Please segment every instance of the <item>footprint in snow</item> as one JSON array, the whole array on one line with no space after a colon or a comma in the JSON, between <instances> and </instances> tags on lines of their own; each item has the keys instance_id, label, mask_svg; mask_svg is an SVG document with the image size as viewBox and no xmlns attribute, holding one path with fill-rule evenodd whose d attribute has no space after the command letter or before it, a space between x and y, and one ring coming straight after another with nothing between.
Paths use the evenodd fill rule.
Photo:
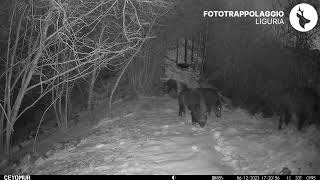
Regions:
<instances>
[{"instance_id":1,"label":"footprint in snow","mask_svg":"<svg viewBox=\"0 0 320 180\"><path fill-rule=\"evenodd\" d=\"M196 146L192 146L192 150L195 151L199 151L200 149Z\"/></svg>"}]
</instances>

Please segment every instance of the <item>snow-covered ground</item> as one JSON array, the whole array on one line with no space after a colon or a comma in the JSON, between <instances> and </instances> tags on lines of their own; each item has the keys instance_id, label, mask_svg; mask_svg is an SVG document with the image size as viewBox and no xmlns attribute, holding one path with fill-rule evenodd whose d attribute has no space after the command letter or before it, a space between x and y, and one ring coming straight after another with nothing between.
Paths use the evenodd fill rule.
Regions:
<instances>
[{"instance_id":1,"label":"snow-covered ground","mask_svg":"<svg viewBox=\"0 0 320 180\"><path fill-rule=\"evenodd\" d=\"M98 122L90 122L89 112L80 112L78 124L65 131L58 131L53 134L38 138L36 145L36 153L30 153L32 149L32 142L21 150L20 154L28 153L20 161L6 167L5 172L32 174L290 174L320 174L320 134L315 127L311 127L300 133L290 128L278 132L276 118L265 118L249 115L245 110L239 109L231 110L224 108L221 118L210 117L205 128L196 127L188 124L184 118L178 117L178 101L169 97L147 97L139 96L114 103L112 110L112 117L106 113L107 101L103 102L95 108L95 115ZM170 50L167 55L165 77L163 79L175 79L185 83L192 88L199 87L197 74L190 71L181 71L175 67L175 50ZM182 62L183 53L180 46L179 55L179 62Z\"/></svg>"},{"instance_id":2,"label":"snow-covered ground","mask_svg":"<svg viewBox=\"0 0 320 180\"><path fill-rule=\"evenodd\" d=\"M177 100L169 97L140 97L117 103L113 109L113 117L107 117L102 109L106 106L101 105L96 114L101 120L93 126L85 125L85 121L78 124L68 134L58 133L54 137L49 137L38 142L38 151L46 154L35 158L27 156L13 169L29 174L279 174L283 168L287 168L294 174L320 174L320 156L315 137L320 137L312 127L301 133L289 129L278 132L275 120L251 116L241 109L231 110L223 109L222 118L210 118L205 128L196 127L186 123L184 119L177 116L178 112ZM45 149L45 143L57 141L53 147ZM63 139L63 142L58 142Z\"/></svg>"}]
</instances>

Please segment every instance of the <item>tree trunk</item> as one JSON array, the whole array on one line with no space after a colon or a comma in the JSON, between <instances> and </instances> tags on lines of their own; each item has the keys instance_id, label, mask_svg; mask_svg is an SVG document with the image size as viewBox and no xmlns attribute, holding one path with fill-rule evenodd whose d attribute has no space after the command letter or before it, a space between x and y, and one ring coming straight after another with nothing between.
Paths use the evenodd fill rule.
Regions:
<instances>
[{"instance_id":1,"label":"tree trunk","mask_svg":"<svg viewBox=\"0 0 320 180\"><path fill-rule=\"evenodd\" d=\"M198 60L201 50L201 43L202 41L201 32L199 32L198 46L197 50L197 54L195 62L193 68L194 71L198 70L196 69L198 64Z\"/></svg>"},{"instance_id":2,"label":"tree trunk","mask_svg":"<svg viewBox=\"0 0 320 180\"><path fill-rule=\"evenodd\" d=\"M194 37L192 34L192 41L191 54L191 63L195 63L193 62L194 60Z\"/></svg>"},{"instance_id":3,"label":"tree trunk","mask_svg":"<svg viewBox=\"0 0 320 180\"><path fill-rule=\"evenodd\" d=\"M176 43L176 65L177 65L179 61L178 62L179 56L179 40L177 40Z\"/></svg>"},{"instance_id":4,"label":"tree trunk","mask_svg":"<svg viewBox=\"0 0 320 180\"><path fill-rule=\"evenodd\" d=\"M71 106L69 93L70 93L69 88L69 82L66 82L65 85L66 87L65 92L64 105L65 103L64 110L64 127L67 128L68 128L68 122L71 116L70 117L71 113L70 115ZM68 74L67 72L66 76Z\"/></svg>"},{"instance_id":5,"label":"tree trunk","mask_svg":"<svg viewBox=\"0 0 320 180\"><path fill-rule=\"evenodd\" d=\"M209 28L208 26L208 22L206 22L205 30L204 30L205 32L204 33L203 44L202 42L203 46L203 51L202 56L203 54L203 59L201 65L200 77L201 76L205 75L203 74L204 72L204 66L206 61L208 57L208 53L206 45L209 38L208 39L208 35L209 31L208 33Z\"/></svg>"},{"instance_id":6,"label":"tree trunk","mask_svg":"<svg viewBox=\"0 0 320 180\"><path fill-rule=\"evenodd\" d=\"M59 94L58 93L58 87L53 89L51 95L52 93L51 100L53 102L54 102L53 106L55 114L56 119L59 127L60 125L61 127L59 119L60 118L58 112L57 106L57 102L56 98L57 98Z\"/></svg>"},{"instance_id":7,"label":"tree trunk","mask_svg":"<svg viewBox=\"0 0 320 180\"><path fill-rule=\"evenodd\" d=\"M200 76L203 76L203 70L206 59L206 46L205 39L207 38L203 37L205 38L202 38L202 58L200 70Z\"/></svg>"},{"instance_id":8,"label":"tree trunk","mask_svg":"<svg viewBox=\"0 0 320 180\"><path fill-rule=\"evenodd\" d=\"M185 41L184 46L185 49L184 62L187 63L187 55L188 45L188 41L187 37L185 37Z\"/></svg>"},{"instance_id":9,"label":"tree trunk","mask_svg":"<svg viewBox=\"0 0 320 180\"><path fill-rule=\"evenodd\" d=\"M4 145L4 136L2 135L4 135L3 131L4 133L4 115L2 111L2 109L0 109L0 147L1 147L5 146ZM1 148L0 149L0 159L4 154L3 149Z\"/></svg>"},{"instance_id":10,"label":"tree trunk","mask_svg":"<svg viewBox=\"0 0 320 180\"><path fill-rule=\"evenodd\" d=\"M87 109L90 113L92 122L96 121L95 120L95 116L93 112L93 104L92 99L93 101L93 95L94 85L96 80L97 72L96 68L96 64L94 64L94 70L92 72L91 78L89 86L88 97Z\"/></svg>"}]
</instances>

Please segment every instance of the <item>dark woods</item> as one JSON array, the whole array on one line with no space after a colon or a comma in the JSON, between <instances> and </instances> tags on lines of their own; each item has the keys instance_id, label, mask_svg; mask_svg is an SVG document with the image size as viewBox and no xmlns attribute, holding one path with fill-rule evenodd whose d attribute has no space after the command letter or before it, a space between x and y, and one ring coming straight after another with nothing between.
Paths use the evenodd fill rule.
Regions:
<instances>
[{"instance_id":1,"label":"dark woods","mask_svg":"<svg viewBox=\"0 0 320 180\"><path fill-rule=\"evenodd\" d=\"M216 20L208 18L199 18L201 23L197 24L193 21L189 22L193 28L184 28L182 36L179 41L175 40L176 48L176 60L177 68L184 70L191 69L199 64L198 68L193 68L193 72L199 70L201 75L200 79L206 80L211 85L218 88L226 96L232 99L233 105L246 109L253 114L260 113L265 117L270 117L274 115L287 116L287 119L293 119L297 116L298 121L310 121L308 119L319 119L317 108L313 108L317 102L310 101L310 96L317 98L320 92L319 80L320 64L319 40L316 40L319 35L319 25L311 31L307 33L300 33L293 29L287 21L284 26L270 27L263 27L254 25L246 20L236 20L230 19ZM287 4L276 0L272 3L275 8L284 9L286 17L288 17L291 9L299 1L291 1ZM279 108L279 104L283 104L282 100L278 98L280 93L285 96L289 95L286 101L295 104L294 108L285 103L285 108ZM307 2L319 9L319 2L311 0ZM300 89L312 89L316 94L306 92ZM297 125L300 130L306 123L299 122L301 125ZM300 98L293 98L292 94L298 95ZM193 9L188 6L186 7L191 13ZM185 53L187 46L190 53ZM193 20L198 17L194 16L189 19ZM206 4L210 8L215 5L210 5ZM196 60L199 54L200 60ZM310 118L308 114L314 114ZM205 3L203 0L198 4ZM188 0L185 4L191 3ZM221 7L217 3L216 6Z\"/></svg>"}]
</instances>

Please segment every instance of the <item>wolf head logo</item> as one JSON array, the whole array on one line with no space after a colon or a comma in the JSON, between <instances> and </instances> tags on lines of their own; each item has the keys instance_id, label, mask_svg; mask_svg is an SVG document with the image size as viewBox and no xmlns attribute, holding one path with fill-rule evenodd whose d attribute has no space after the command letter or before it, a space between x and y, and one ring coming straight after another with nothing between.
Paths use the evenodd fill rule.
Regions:
<instances>
[{"instance_id":1,"label":"wolf head logo","mask_svg":"<svg viewBox=\"0 0 320 180\"><path fill-rule=\"evenodd\" d=\"M296 14L299 19L299 24L304 30L305 28L305 24L310 23L310 20L304 17L303 13L304 11L300 9L300 6L299 9L297 13L298 14Z\"/></svg>"}]
</instances>

